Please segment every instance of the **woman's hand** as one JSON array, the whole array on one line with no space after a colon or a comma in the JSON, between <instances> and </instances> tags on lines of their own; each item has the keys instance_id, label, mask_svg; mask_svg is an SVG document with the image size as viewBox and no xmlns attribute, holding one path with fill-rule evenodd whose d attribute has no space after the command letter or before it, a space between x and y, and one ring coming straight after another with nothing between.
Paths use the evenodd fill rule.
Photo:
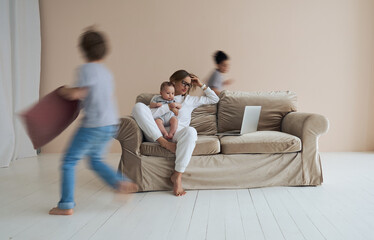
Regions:
<instances>
[{"instance_id":1,"label":"woman's hand","mask_svg":"<svg viewBox=\"0 0 374 240\"><path fill-rule=\"evenodd\" d=\"M180 109L181 109L182 105L183 104L178 103L174 103L175 107L175 108Z\"/></svg>"},{"instance_id":2,"label":"woman's hand","mask_svg":"<svg viewBox=\"0 0 374 240\"><path fill-rule=\"evenodd\" d=\"M183 106L179 103L174 102L169 104L169 108L170 110L174 108L175 108L179 109Z\"/></svg>"},{"instance_id":3,"label":"woman's hand","mask_svg":"<svg viewBox=\"0 0 374 240\"><path fill-rule=\"evenodd\" d=\"M202 87L203 85L200 80L196 75L192 74L190 74L190 76L192 84L193 84L199 87Z\"/></svg>"},{"instance_id":4,"label":"woman's hand","mask_svg":"<svg viewBox=\"0 0 374 240\"><path fill-rule=\"evenodd\" d=\"M176 115L174 116L178 116L179 112L180 111L176 108L172 108L171 111Z\"/></svg>"}]
</instances>

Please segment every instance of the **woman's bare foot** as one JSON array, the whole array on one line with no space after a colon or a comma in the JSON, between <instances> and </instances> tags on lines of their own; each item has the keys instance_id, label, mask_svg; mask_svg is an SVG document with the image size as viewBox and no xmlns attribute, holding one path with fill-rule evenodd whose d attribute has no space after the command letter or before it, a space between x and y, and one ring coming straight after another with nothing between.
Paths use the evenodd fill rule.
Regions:
<instances>
[{"instance_id":1,"label":"woman's bare foot","mask_svg":"<svg viewBox=\"0 0 374 240\"><path fill-rule=\"evenodd\" d=\"M53 208L49 211L50 216L51 215L72 215L73 213L73 209L60 209L57 207Z\"/></svg>"},{"instance_id":2,"label":"woman's bare foot","mask_svg":"<svg viewBox=\"0 0 374 240\"><path fill-rule=\"evenodd\" d=\"M175 171L174 172L172 176L171 175L171 180L174 186L173 189L174 194L177 196L182 196L186 194L186 193L182 186L182 173Z\"/></svg>"},{"instance_id":3,"label":"woman's bare foot","mask_svg":"<svg viewBox=\"0 0 374 240\"><path fill-rule=\"evenodd\" d=\"M160 145L163 147L173 153L177 152L176 151L176 143L167 141L165 145Z\"/></svg>"},{"instance_id":4,"label":"woman's bare foot","mask_svg":"<svg viewBox=\"0 0 374 240\"><path fill-rule=\"evenodd\" d=\"M161 146L162 147L168 150L173 153L177 152L176 151L176 143L167 141L165 138L161 137L157 139L157 140Z\"/></svg>"},{"instance_id":5,"label":"woman's bare foot","mask_svg":"<svg viewBox=\"0 0 374 240\"><path fill-rule=\"evenodd\" d=\"M138 185L134 183L127 181L120 181L118 184L118 191L121 193L130 194L128 193L133 193L138 191Z\"/></svg>"}]
</instances>

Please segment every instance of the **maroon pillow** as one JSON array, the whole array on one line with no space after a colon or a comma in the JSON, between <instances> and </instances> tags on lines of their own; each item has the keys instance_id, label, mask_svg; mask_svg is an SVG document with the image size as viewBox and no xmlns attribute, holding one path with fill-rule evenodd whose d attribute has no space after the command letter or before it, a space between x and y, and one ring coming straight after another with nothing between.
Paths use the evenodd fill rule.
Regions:
<instances>
[{"instance_id":1,"label":"maroon pillow","mask_svg":"<svg viewBox=\"0 0 374 240\"><path fill-rule=\"evenodd\" d=\"M22 118L29 136L33 144L34 149L38 149L55 138L75 120L79 114L79 100L70 101L63 98L57 93L59 87L57 89L45 96L37 103L29 109L20 114Z\"/></svg>"}]
</instances>

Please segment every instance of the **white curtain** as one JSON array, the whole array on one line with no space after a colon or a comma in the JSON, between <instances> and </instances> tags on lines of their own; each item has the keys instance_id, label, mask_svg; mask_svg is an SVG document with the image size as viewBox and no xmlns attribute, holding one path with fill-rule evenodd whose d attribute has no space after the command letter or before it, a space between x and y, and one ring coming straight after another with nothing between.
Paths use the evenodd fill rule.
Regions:
<instances>
[{"instance_id":1,"label":"white curtain","mask_svg":"<svg viewBox=\"0 0 374 240\"><path fill-rule=\"evenodd\" d=\"M41 44L39 4L38 0L0 0L0 167L7 167L13 159L36 156L36 152L33 148L31 143L16 113L18 113L26 108L39 99Z\"/></svg>"}]
</instances>

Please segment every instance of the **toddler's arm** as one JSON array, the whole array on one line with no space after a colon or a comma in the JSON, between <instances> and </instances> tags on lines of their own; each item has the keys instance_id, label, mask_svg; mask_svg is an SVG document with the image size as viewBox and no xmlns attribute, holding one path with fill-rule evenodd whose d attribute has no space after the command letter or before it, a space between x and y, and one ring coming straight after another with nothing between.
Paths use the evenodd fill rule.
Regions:
<instances>
[{"instance_id":1,"label":"toddler's arm","mask_svg":"<svg viewBox=\"0 0 374 240\"><path fill-rule=\"evenodd\" d=\"M150 102L150 103L149 107L152 108L157 108L162 106L162 103Z\"/></svg>"},{"instance_id":2,"label":"toddler's arm","mask_svg":"<svg viewBox=\"0 0 374 240\"><path fill-rule=\"evenodd\" d=\"M181 109L182 108L182 104L178 103L175 103L175 107L178 109Z\"/></svg>"}]
</instances>

